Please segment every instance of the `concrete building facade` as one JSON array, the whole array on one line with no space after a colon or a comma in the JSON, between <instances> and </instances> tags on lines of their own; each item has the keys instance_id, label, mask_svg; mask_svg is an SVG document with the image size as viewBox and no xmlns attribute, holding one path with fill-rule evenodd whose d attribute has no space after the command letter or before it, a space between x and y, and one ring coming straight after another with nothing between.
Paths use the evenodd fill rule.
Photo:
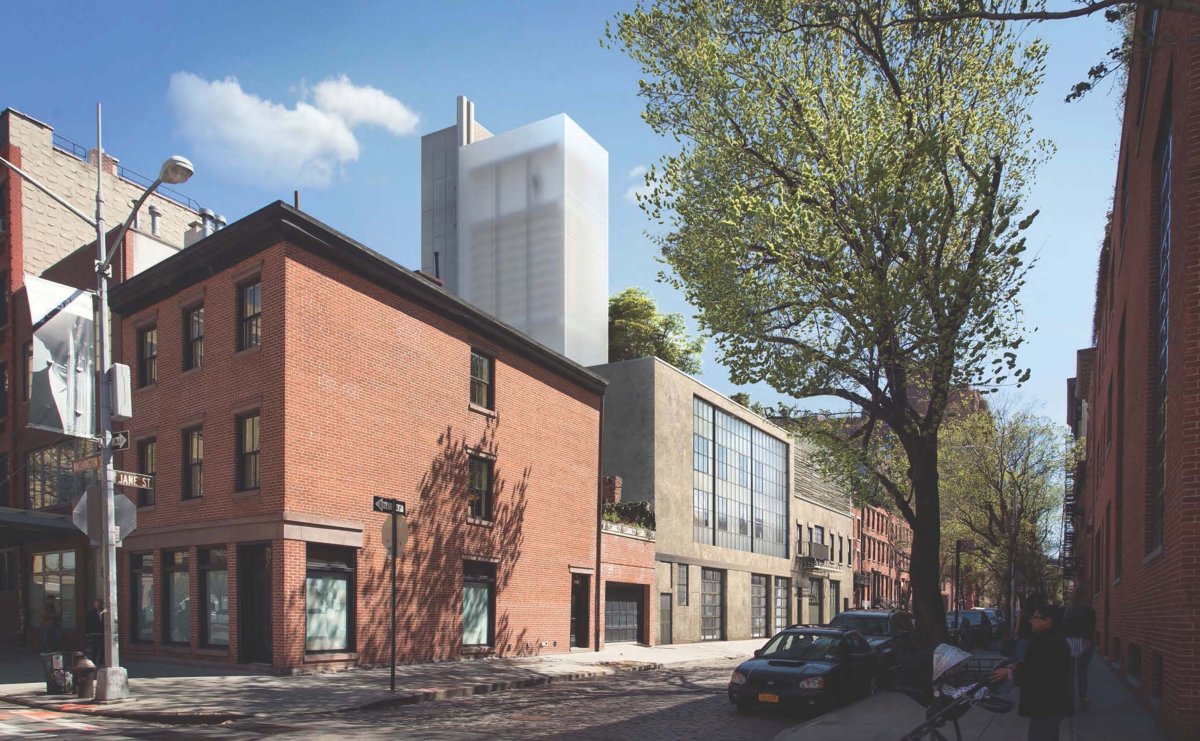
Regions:
<instances>
[{"instance_id":1,"label":"concrete building facade","mask_svg":"<svg viewBox=\"0 0 1200 741\"><path fill-rule=\"evenodd\" d=\"M1200 17L1193 13L1138 6L1128 79L1111 218L1101 249L1093 326L1094 348L1078 353L1071 417L1072 427L1086 438L1085 460L1075 472L1073 487L1071 581L1097 611L1098 649L1164 724L1174 738L1200 738L1200 550L1200 323L1200 228L1200 189L1193 174L1200 155L1200 99L1195 93L1200 85Z\"/></svg>"},{"instance_id":2,"label":"concrete building facade","mask_svg":"<svg viewBox=\"0 0 1200 741\"><path fill-rule=\"evenodd\" d=\"M475 121L473 102L459 96L457 124L422 137L422 271L443 281L448 290L555 350L587 366L607 362L608 190L608 153L565 113L494 135Z\"/></svg>"},{"instance_id":3,"label":"concrete building facade","mask_svg":"<svg viewBox=\"0 0 1200 741\"><path fill-rule=\"evenodd\" d=\"M791 444L787 432L660 360L650 357L592 367L610 382L605 401L602 473L623 478L623 501L649 501L654 507L656 524L658 643L674 643L766 637L797 619L792 535Z\"/></svg>"}]
</instances>

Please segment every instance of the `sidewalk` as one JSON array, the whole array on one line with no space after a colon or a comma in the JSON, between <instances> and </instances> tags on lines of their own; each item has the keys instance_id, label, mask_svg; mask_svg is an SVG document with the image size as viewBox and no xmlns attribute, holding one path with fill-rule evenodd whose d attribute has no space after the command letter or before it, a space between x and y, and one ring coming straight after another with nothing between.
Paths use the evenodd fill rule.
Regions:
<instances>
[{"instance_id":1,"label":"sidewalk","mask_svg":"<svg viewBox=\"0 0 1200 741\"><path fill-rule=\"evenodd\" d=\"M211 724L248 718L285 717L293 721L298 715L400 706L428 701L656 668L693 661L746 658L762 645L762 639L671 645L653 648L621 643L598 652L586 651L530 658L469 660L397 666L395 694L389 692L389 669L369 669L319 675L285 676L238 673L237 669L129 661L131 701L100 705L70 697L45 695L45 683L27 681L41 673L38 655L24 654L20 666L5 655L0 678L0 701L45 709L171 724Z\"/></svg>"},{"instance_id":2,"label":"sidewalk","mask_svg":"<svg viewBox=\"0 0 1200 741\"><path fill-rule=\"evenodd\" d=\"M1136 698L1127 690L1105 662L1097 658L1092 661L1089 670L1089 691L1091 704L1071 719L1064 721L1061 734L1062 741L1169 741L1167 737ZM924 708L908 697L894 692L883 692L875 696L839 709L785 731L775 737L775 741L895 741L924 720ZM964 741L1024 741L1028 733L1028 720L1019 716L1016 709L1000 716L975 707L959 721ZM949 725L941 731L950 738L954 738L953 728ZM1016 703L1019 693L1012 689L1007 697Z\"/></svg>"}]
</instances>

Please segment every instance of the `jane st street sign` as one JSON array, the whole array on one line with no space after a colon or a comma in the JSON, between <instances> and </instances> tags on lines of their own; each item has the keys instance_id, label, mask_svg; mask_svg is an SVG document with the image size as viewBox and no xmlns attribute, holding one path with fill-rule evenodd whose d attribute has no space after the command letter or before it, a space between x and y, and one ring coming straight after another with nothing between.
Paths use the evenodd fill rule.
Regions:
<instances>
[{"instance_id":1,"label":"jane st street sign","mask_svg":"<svg viewBox=\"0 0 1200 741\"><path fill-rule=\"evenodd\" d=\"M118 470L114 470L115 482L118 485L144 489L152 489L154 486L154 476L150 475Z\"/></svg>"}]
</instances>

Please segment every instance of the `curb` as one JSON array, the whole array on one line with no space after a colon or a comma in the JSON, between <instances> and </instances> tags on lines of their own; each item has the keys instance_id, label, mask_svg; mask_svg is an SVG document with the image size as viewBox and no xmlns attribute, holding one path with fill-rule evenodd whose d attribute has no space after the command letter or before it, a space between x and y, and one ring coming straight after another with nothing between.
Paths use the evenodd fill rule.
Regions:
<instances>
[{"instance_id":1,"label":"curb","mask_svg":"<svg viewBox=\"0 0 1200 741\"><path fill-rule=\"evenodd\" d=\"M625 673L661 669L664 665L658 662L616 662L599 665L602 669L557 675L546 675L503 681L453 685L436 689L400 692L393 696L344 707L298 713L293 713L290 717L379 710L447 699L495 693L515 689L522 689ZM122 709L119 705L101 705L89 702L55 702L10 695L0 697L0 701L50 711L113 718L170 725L214 725L232 721L273 717L268 713L247 713L232 711L207 712Z\"/></svg>"}]
</instances>

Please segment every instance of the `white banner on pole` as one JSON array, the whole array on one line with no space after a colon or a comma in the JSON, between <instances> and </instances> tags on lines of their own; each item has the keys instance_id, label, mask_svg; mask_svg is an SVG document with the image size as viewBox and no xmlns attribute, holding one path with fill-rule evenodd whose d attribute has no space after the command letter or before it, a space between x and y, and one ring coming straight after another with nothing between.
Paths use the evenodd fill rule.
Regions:
<instances>
[{"instance_id":1,"label":"white banner on pole","mask_svg":"<svg viewBox=\"0 0 1200 741\"><path fill-rule=\"evenodd\" d=\"M84 438L93 438L95 434L95 332L93 298L92 292L67 286L26 274L24 280L27 293L33 331L29 426Z\"/></svg>"}]
</instances>

